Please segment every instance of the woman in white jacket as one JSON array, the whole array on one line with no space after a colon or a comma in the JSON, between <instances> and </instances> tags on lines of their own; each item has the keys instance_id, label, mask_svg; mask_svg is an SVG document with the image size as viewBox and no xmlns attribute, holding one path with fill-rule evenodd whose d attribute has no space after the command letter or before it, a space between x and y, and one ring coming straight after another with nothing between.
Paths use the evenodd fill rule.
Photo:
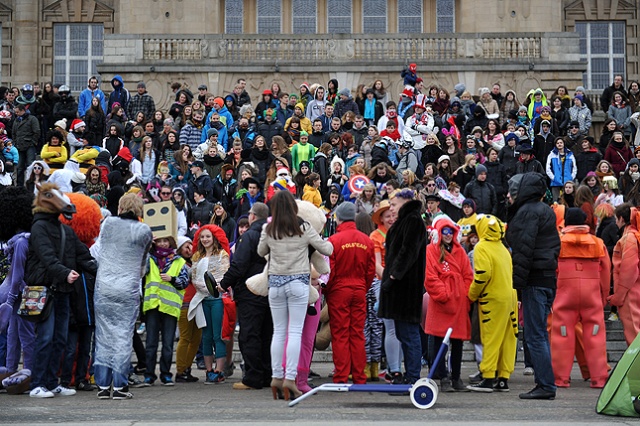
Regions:
<instances>
[{"instance_id":1,"label":"woman in white jacket","mask_svg":"<svg viewBox=\"0 0 640 426\"><path fill-rule=\"evenodd\" d=\"M287 191L278 191L270 201L272 221L263 227L257 251L260 256L269 255L268 269L269 289L269 303L273 321L274 331L271 346L272 379L271 386L275 400L280 390L284 392L285 399L296 398L301 395L295 383L300 352L301 336L308 303L310 278L309 245L320 253L328 256L333 253L332 243L323 240L311 225L298 217L298 207L293 196ZM287 341L286 358L286 368L283 372L283 360L285 341Z\"/></svg>"}]
</instances>

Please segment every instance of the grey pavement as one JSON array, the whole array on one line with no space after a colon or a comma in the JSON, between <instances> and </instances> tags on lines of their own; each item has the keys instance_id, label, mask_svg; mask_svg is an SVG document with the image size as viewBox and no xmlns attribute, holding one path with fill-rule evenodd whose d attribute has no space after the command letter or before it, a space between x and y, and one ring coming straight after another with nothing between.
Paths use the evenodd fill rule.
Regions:
<instances>
[{"instance_id":1,"label":"grey pavement","mask_svg":"<svg viewBox=\"0 0 640 426\"><path fill-rule=\"evenodd\" d=\"M382 393L320 393L289 409L285 401L273 401L270 389L240 391L231 389L232 384L239 380L240 370L224 384L206 386L201 383L205 375L201 370L194 373L202 380L192 384L177 384L172 388L158 384L150 388L132 389L135 398L126 401L98 400L95 392L79 392L76 396L47 399L32 399L26 395L18 396L0 395L0 424L43 424L140 426L162 423L198 425L225 422L250 425L279 422L306 424L345 424L355 426L378 422L382 424L424 425L459 424L478 425L513 424L522 425L535 424L539 426L557 424L638 424L638 419L602 416L595 413L595 405L600 392L581 379L578 369L574 367L572 388L559 389L555 401L523 401L518 398L518 393L528 391L534 386L533 377L522 376L523 364L519 362L510 381L511 393L441 393L432 409L421 410L414 407L408 396L392 396ZM311 367L323 377L314 380L314 384L331 382L327 377L333 366L329 363L314 363ZM464 363L462 374L466 384L468 375L475 372L475 363Z\"/></svg>"}]
</instances>

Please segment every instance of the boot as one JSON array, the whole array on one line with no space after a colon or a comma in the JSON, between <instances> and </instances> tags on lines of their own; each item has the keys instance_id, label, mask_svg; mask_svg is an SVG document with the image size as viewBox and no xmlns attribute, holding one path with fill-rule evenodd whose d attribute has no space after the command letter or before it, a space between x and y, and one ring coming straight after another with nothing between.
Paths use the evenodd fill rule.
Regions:
<instances>
[{"instance_id":1,"label":"boot","mask_svg":"<svg viewBox=\"0 0 640 426\"><path fill-rule=\"evenodd\" d=\"M295 381L289 379L285 379L283 383L284 398L288 401L296 399L303 394L297 387Z\"/></svg>"},{"instance_id":2,"label":"boot","mask_svg":"<svg viewBox=\"0 0 640 426\"><path fill-rule=\"evenodd\" d=\"M371 380L371 371L370 373L371 363L367 361L364 372L365 374L366 380L369 381Z\"/></svg>"},{"instance_id":3,"label":"boot","mask_svg":"<svg viewBox=\"0 0 640 426\"><path fill-rule=\"evenodd\" d=\"M308 383L308 378L309 372L307 371L298 370L298 373L296 379L296 384L298 388L302 393L306 393L312 390Z\"/></svg>"},{"instance_id":4,"label":"boot","mask_svg":"<svg viewBox=\"0 0 640 426\"><path fill-rule=\"evenodd\" d=\"M371 382L372 381L379 381L379 362L371 362L370 369Z\"/></svg>"}]
</instances>

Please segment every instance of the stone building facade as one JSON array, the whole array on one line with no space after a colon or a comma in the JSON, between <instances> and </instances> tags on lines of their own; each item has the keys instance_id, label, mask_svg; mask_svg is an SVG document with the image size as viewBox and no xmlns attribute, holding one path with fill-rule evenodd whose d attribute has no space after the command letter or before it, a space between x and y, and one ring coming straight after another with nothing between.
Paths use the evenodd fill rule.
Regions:
<instances>
[{"instance_id":1,"label":"stone building facade","mask_svg":"<svg viewBox=\"0 0 640 426\"><path fill-rule=\"evenodd\" d=\"M381 0L45 0L0 0L1 43L0 82L10 86L36 81L51 81L69 84L74 91L83 89L88 76L99 71L105 91L113 74L122 74L128 87L135 88L135 81L144 80L159 107L168 107L171 97L169 86L174 80L195 87L204 82L213 93L229 93L240 75L247 79L249 92L257 98L262 89L276 81L290 91L304 81L323 82L336 77L343 88L382 79L395 97L401 90L400 70L409 62L416 62L426 85L433 83L449 88L463 80L472 91L499 81L504 90L514 89L520 94L538 86L549 92L562 83L571 89L584 84L595 96L614 72L624 73L625 81L640 79L638 0Z\"/></svg>"}]
</instances>

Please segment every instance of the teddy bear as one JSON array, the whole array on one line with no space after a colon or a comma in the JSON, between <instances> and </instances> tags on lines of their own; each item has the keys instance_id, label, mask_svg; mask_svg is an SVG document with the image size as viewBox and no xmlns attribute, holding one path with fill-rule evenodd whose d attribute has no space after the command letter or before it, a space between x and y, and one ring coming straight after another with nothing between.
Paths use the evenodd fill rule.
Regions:
<instances>
[{"instance_id":1,"label":"teddy bear","mask_svg":"<svg viewBox=\"0 0 640 426\"><path fill-rule=\"evenodd\" d=\"M300 200L296 200L298 207L298 216L308 222L320 234L326 221L326 217L321 210L316 207L311 202ZM262 272L247 279L246 284L248 289L255 294L261 296L268 296L268 262ZM330 273L330 267L321 254L316 251L314 251L310 258L310 262L319 274L326 274ZM310 285L309 299L309 303L314 303L319 297L317 290Z\"/></svg>"}]
</instances>

